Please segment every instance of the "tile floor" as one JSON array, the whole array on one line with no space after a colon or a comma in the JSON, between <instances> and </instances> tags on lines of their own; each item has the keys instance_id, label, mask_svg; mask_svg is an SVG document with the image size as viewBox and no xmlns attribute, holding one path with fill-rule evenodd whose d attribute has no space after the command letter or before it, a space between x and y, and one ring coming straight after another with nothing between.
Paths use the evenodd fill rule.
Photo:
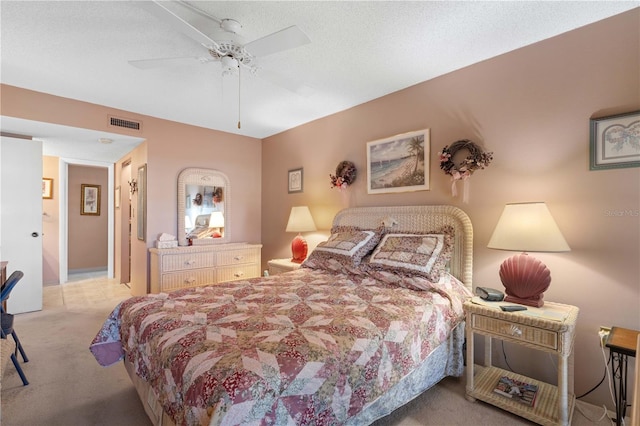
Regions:
<instances>
[{"instance_id":1,"label":"tile floor","mask_svg":"<svg viewBox=\"0 0 640 426\"><path fill-rule=\"evenodd\" d=\"M131 296L130 288L125 284L119 283L117 279L108 279L105 271L98 272L69 274L69 282L59 285L47 286L43 287L43 309L51 308L66 307L67 309L82 308L107 301L118 301L123 300Z\"/></svg>"}]
</instances>

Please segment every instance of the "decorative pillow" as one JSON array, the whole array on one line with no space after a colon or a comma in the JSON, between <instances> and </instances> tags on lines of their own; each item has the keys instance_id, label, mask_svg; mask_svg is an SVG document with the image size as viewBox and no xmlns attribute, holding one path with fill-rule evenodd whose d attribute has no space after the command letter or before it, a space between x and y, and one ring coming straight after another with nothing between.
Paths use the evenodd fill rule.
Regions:
<instances>
[{"instance_id":1,"label":"decorative pillow","mask_svg":"<svg viewBox=\"0 0 640 426\"><path fill-rule=\"evenodd\" d=\"M445 270L446 265L451 257L453 241L453 227L445 227L441 231L432 233L387 233L372 253L369 263L371 267L405 275L416 275L424 277L434 283L438 281Z\"/></svg>"},{"instance_id":2,"label":"decorative pillow","mask_svg":"<svg viewBox=\"0 0 640 426\"><path fill-rule=\"evenodd\" d=\"M339 227L334 227L328 240L319 244L305 261L303 265L310 268L336 270L341 266L348 268L351 271L353 267L358 267L363 259L379 243L382 233L382 228L371 230L364 230L356 227L348 226L341 226Z\"/></svg>"}]
</instances>

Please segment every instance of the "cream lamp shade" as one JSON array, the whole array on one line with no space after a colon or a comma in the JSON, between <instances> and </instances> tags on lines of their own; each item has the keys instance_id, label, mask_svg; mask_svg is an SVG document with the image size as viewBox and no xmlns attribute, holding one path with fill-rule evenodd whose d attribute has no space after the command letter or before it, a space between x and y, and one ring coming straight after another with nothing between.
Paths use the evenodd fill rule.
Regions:
<instances>
[{"instance_id":1,"label":"cream lamp shade","mask_svg":"<svg viewBox=\"0 0 640 426\"><path fill-rule=\"evenodd\" d=\"M309 209L307 206L294 206L291 210L286 229L286 232L297 232L298 234L293 240L291 245L292 253L292 257L291 262L300 263L306 258L308 251L307 241L302 237L301 232L311 232L317 230Z\"/></svg>"},{"instance_id":2,"label":"cream lamp shade","mask_svg":"<svg viewBox=\"0 0 640 426\"><path fill-rule=\"evenodd\" d=\"M543 306L543 294L549 287L551 280L550 271L542 262L524 252L565 252L571 250L544 201L543 202L515 203L506 205L491 237L487 246L488 248L523 252L508 259L504 261L500 267L500 277L505 289L506 294L505 301L539 307Z\"/></svg>"},{"instance_id":3,"label":"cream lamp shade","mask_svg":"<svg viewBox=\"0 0 640 426\"><path fill-rule=\"evenodd\" d=\"M530 203L515 203L506 205L488 244L488 248L527 252L560 252L571 251L545 203L541 202L532 202Z\"/></svg>"},{"instance_id":4,"label":"cream lamp shade","mask_svg":"<svg viewBox=\"0 0 640 426\"><path fill-rule=\"evenodd\" d=\"M209 227L212 228L220 228L224 227L224 217L222 213L223 212L215 211L217 212L212 212L209 219Z\"/></svg>"},{"instance_id":5,"label":"cream lamp shade","mask_svg":"<svg viewBox=\"0 0 640 426\"><path fill-rule=\"evenodd\" d=\"M209 219L209 225L208 223L209 228L216 228L217 230L211 233L211 238L218 238L222 237L222 228L224 228L224 217L222 212L218 211L211 212Z\"/></svg>"}]
</instances>

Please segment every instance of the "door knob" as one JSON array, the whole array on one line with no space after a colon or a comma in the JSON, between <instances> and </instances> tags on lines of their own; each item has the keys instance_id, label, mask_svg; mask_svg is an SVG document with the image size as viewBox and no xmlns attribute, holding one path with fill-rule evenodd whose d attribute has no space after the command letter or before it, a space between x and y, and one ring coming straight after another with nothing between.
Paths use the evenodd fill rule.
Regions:
<instances>
[{"instance_id":1,"label":"door knob","mask_svg":"<svg viewBox=\"0 0 640 426\"><path fill-rule=\"evenodd\" d=\"M31 236L34 237L34 238L39 236L38 232L32 232Z\"/></svg>"}]
</instances>

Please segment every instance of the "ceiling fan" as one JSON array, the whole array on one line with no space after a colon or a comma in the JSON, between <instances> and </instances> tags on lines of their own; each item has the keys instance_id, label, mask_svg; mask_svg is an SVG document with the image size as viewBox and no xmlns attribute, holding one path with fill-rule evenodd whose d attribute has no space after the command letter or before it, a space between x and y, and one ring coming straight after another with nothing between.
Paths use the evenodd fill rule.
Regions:
<instances>
[{"instance_id":1,"label":"ceiling fan","mask_svg":"<svg viewBox=\"0 0 640 426\"><path fill-rule=\"evenodd\" d=\"M136 4L173 28L191 38L205 48L207 53L202 56L133 60L128 63L140 69L147 69L197 61L201 63L220 62L222 67L222 75L239 74L242 68L275 84L302 95L309 95L309 88L295 79L286 78L273 71L263 70L258 63L258 58L302 46L311 42L304 32L294 25L244 44L241 36L242 25L234 19L220 19L209 14L184 1L161 2L157 1L143 1Z\"/></svg>"}]
</instances>

